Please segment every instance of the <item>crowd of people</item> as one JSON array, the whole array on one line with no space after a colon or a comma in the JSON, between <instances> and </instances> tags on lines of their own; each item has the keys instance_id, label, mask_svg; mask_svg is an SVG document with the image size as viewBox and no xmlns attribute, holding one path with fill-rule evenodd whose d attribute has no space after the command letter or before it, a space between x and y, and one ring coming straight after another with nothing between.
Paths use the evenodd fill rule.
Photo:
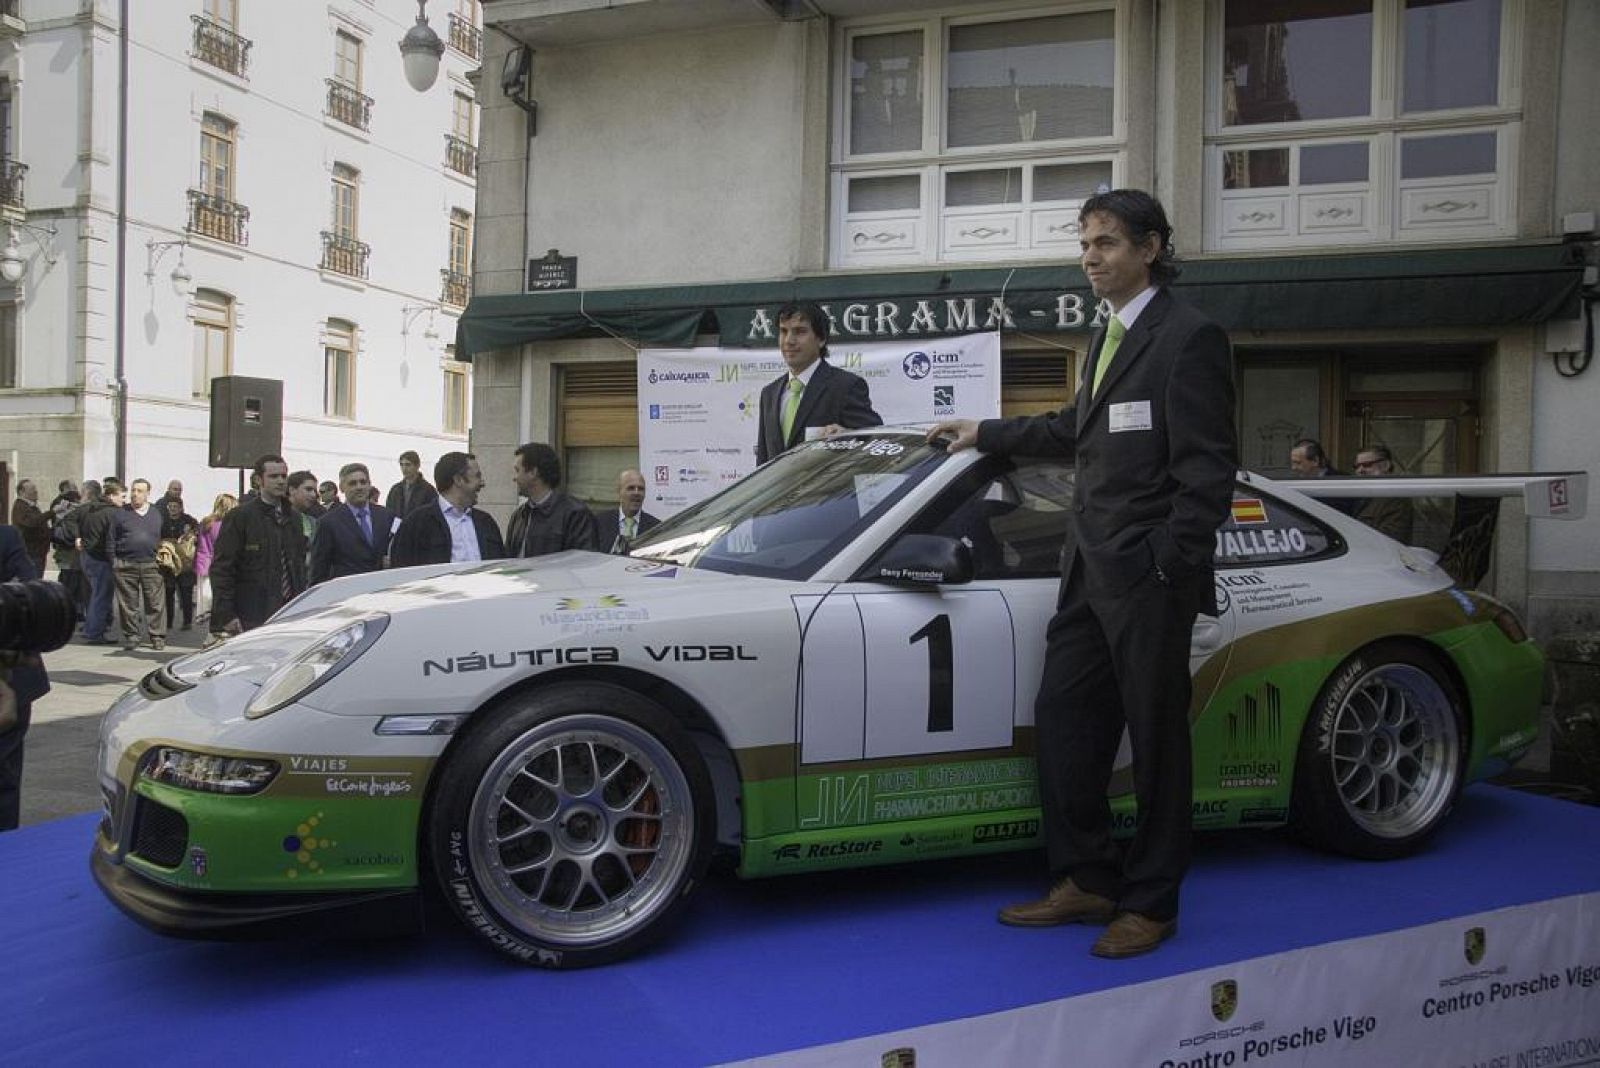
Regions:
<instances>
[{"instance_id":1,"label":"crowd of people","mask_svg":"<svg viewBox=\"0 0 1600 1068\"><path fill-rule=\"evenodd\" d=\"M39 507L37 486L30 478L19 481L10 519L37 574L42 575L52 552L60 578L79 607L83 638L90 643L164 649L170 631L204 624L214 639L259 625L308 586L333 578L417 564L533 556L573 549L615 552L659 522L643 510L646 483L636 469L619 472L616 507L595 512L563 490L559 456L548 443L527 443L513 453L513 477L525 501L512 516L506 538L494 518L476 506L484 480L475 455L449 451L435 462L432 483L424 476L420 455L409 449L398 457L403 477L380 496L364 463L344 464L337 483L304 470L291 471L281 455L259 457L243 501L228 492L217 495L205 516L196 519L185 507L182 480L171 480L160 498L154 499L147 479L62 481L48 508Z\"/></svg>"}]
</instances>

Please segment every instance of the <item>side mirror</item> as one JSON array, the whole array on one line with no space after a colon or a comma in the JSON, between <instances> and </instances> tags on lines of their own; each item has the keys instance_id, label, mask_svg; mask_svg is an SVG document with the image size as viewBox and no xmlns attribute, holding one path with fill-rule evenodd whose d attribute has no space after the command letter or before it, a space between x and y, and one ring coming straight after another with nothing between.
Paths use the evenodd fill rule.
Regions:
<instances>
[{"instance_id":1,"label":"side mirror","mask_svg":"<svg viewBox=\"0 0 1600 1068\"><path fill-rule=\"evenodd\" d=\"M929 534L908 534L900 537L879 557L866 568L860 578L865 581L916 584L959 584L971 581L974 570L971 548L956 538Z\"/></svg>"}]
</instances>

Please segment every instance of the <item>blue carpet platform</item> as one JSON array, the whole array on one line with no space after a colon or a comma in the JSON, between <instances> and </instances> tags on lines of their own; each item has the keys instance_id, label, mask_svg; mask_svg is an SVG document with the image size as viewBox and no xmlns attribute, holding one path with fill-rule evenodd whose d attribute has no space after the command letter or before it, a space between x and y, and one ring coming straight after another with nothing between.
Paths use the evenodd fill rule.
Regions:
<instances>
[{"instance_id":1,"label":"blue carpet platform","mask_svg":"<svg viewBox=\"0 0 1600 1068\"><path fill-rule=\"evenodd\" d=\"M436 922L425 935L384 942L193 943L154 936L121 915L94 887L86 861L95 818L75 817L0 835L0 939L6 966L0 1001L0 1064L223 1063L707 1064L770 1057L802 1063L974 1063L1121 1064L1086 1053L1054 1006L1095 1005L1097 1025L1132 1032L1170 1018L1179 1031L1137 1046L1127 1064L1350 1063L1352 1030L1369 1032L1367 1050L1405 1024L1459 1036L1472 1015L1513 1064L1600 1064L1600 966L1600 909L1600 809L1480 785L1469 790L1431 850L1405 862L1365 863L1313 853L1275 832L1200 835L1178 937L1154 955L1115 963L1089 957L1092 928L1010 929L993 920L1001 904L1038 893L1043 880L1036 854L747 883L714 877L676 934L648 955L604 969L550 974L504 962L452 923ZM1363 1009L1364 973L1324 961L1296 971L1297 953L1361 946L1381 973L1403 963L1423 969L1412 1008ZM1418 950L1388 940L1446 924L1449 962L1419 964ZM1147 998L1172 996L1161 983L1194 979L1178 996L1195 1021L1140 1009ZM1294 1006L1282 1002L1300 981L1331 981L1337 990ZM1494 917L1515 917L1533 932L1501 936ZM959 1033L993 1055L957 1052ZM1411 1063L1476 1063L1433 1053ZM1400 1063L1368 1053L1363 1063Z\"/></svg>"}]
</instances>

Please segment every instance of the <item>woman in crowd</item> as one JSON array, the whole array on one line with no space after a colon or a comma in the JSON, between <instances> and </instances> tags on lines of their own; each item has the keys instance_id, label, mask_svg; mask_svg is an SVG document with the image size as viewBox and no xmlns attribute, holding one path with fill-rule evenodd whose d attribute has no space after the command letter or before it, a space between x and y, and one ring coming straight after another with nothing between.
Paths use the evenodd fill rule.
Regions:
<instances>
[{"instance_id":1,"label":"woman in crowd","mask_svg":"<svg viewBox=\"0 0 1600 1068\"><path fill-rule=\"evenodd\" d=\"M216 496L211 512L201 520L195 562L195 572L199 581L200 601L203 615L209 613L211 599L208 575L213 558L215 542L221 527L223 516L237 506L237 498L232 494L224 492Z\"/></svg>"},{"instance_id":2,"label":"woman in crowd","mask_svg":"<svg viewBox=\"0 0 1600 1068\"><path fill-rule=\"evenodd\" d=\"M173 629L175 599L181 607L183 631L192 629L195 611L196 563L198 548L199 523L185 512L180 498L166 497L160 502L164 512L161 526L157 560L164 584L166 625L168 631Z\"/></svg>"}]
</instances>

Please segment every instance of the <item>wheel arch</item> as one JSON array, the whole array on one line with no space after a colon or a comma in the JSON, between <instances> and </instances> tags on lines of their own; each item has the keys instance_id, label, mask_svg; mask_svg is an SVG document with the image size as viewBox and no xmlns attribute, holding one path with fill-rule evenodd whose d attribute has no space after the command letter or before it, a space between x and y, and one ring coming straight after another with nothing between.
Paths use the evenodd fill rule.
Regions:
<instances>
[{"instance_id":1,"label":"wheel arch","mask_svg":"<svg viewBox=\"0 0 1600 1068\"><path fill-rule=\"evenodd\" d=\"M494 710L514 700L560 685L582 682L598 682L614 685L657 703L683 727L705 759L716 798L718 847L737 847L743 833L739 801L741 786L737 763L726 737L700 702L676 684L635 668L613 665L571 665L521 679L486 699L457 730L439 757L423 797L422 816L418 821L419 857L426 848L427 813L432 809L440 771L448 766L454 752L475 727L491 717Z\"/></svg>"}]
</instances>

